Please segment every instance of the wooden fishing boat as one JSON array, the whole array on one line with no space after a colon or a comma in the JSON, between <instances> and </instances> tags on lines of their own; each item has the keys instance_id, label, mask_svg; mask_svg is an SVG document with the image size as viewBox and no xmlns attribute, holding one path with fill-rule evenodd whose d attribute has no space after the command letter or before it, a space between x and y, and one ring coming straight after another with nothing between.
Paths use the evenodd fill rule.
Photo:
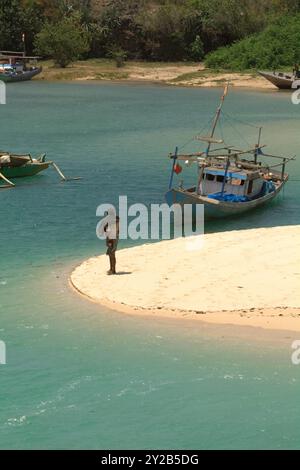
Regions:
<instances>
[{"instance_id":1,"label":"wooden fishing boat","mask_svg":"<svg viewBox=\"0 0 300 470\"><path fill-rule=\"evenodd\" d=\"M30 80L42 72L42 67L36 67L36 68L26 71L21 72L9 71L0 73L0 81L2 81L6 83L10 83L28 81Z\"/></svg>"},{"instance_id":2,"label":"wooden fishing boat","mask_svg":"<svg viewBox=\"0 0 300 470\"><path fill-rule=\"evenodd\" d=\"M0 185L0 189L9 187L13 187L16 185L10 180L17 178L32 177L46 170L51 166L55 169L63 181L77 180L82 178L66 178L58 166L52 161L46 161L46 153L34 158L30 154L24 155L18 155L5 152L0 152L0 181L4 182L5 184Z\"/></svg>"},{"instance_id":3,"label":"wooden fishing boat","mask_svg":"<svg viewBox=\"0 0 300 470\"><path fill-rule=\"evenodd\" d=\"M259 129L258 143L250 149L246 150L237 149L232 146L224 146L220 148L212 148L217 144L224 144L224 140L218 140L214 138L217 126L228 89L227 86L213 122L213 126L210 136L196 137L196 139L205 142L207 146L206 151L189 154L179 154L177 147L175 153L170 155L172 162L172 168L169 186L169 190L166 195L166 200L169 205L179 204L182 206L200 204L204 205L206 218L215 218L239 215L259 207L273 200L281 191L289 178L286 168L287 163L295 158L282 157L265 153L265 145L260 144L262 132L262 128ZM188 167L195 165L197 170L196 185L185 187L182 179L178 186L174 186L174 176L182 173L183 169L179 162L183 162ZM273 159L277 163L264 162L263 159Z\"/></svg>"},{"instance_id":4,"label":"wooden fishing boat","mask_svg":"<svg viewBox=\"0 0 300 470\"><path fill-rule=\"evenodd\" d=\"M297 74L293 73L273 72L265 72L261 71L263 72L258 72L258 73L278 88L281 89L292 89L295 81L300 79L300 75L298 78Z\"/></svg>"},{"instance_id":5,"label":"wooden fishing boat","mask_svg":"<svg viewBox=\"0 0 300 470\"><path fill-rule=\"evenodd\" d=\"M25 56L25 54L16 52L5 52L0 52L0 80L6 83L27 81L30 80L42 72L42 67L38 66L37 63L38 57Z\"/></svg>"}]
</instances>

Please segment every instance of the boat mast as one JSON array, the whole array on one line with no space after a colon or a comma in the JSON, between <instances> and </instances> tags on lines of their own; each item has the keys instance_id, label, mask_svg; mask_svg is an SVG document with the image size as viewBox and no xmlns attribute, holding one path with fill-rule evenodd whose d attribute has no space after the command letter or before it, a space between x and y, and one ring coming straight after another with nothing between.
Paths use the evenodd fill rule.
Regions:
<instances>
[{"instance_id":1,"label":"boat mast","mask_svg":"<svg viewBox=\"0 0 300 470\"><path fill-rule=\"evenodd\" d=\"M254 154L254 163L257 164L258 156L260 147L262 131L263 129L261 126L259 129L258 140L258 142L255 149Z\"/></svg>"},{"instance_id":2,"label":"boat mast","mask_svg":"<svg viewBox=\"0 0 300 470\"><path fill-rule=\"evenodd\" d=\"M227 83L224 89L224 92L222 96L220 104L218 108L215 116L211 133L210 138L211 139L213 139L216 129L221 113L224 102L226 97L228 93L229 83ZM208 156L212 143L213 142L209 142L208 146L206 150L206 156Z\"/></svg>"},{"instance_id":3,"label":"boat mast","mask_svg":"<svg viewBox=\"0 0 300 470\"><path fill-rule=\"evenodd\" d=\"M214 135L216 130L217 126L221 113L224 102L227 95L228 93L229 83L228 81L224 89L220 104L216 112L215 118L214 118L212 130L208 140L208 145L205 153L207 158L209 155L210 149L213 142ZM203 181L205 163L204 165L203 163L199 169L199 173L197 187L197 194L200 195L202 194L201 185L202 179Z\"/></svg>"},{"instance_id":4,"label":"boat mast","mask_svg":"<svg viewBox=\"0 0 300 470\"><path fill-rule=\"evenodd\" d=\"M178 157L178 147L176 147L175 152L176 153L172 156L170 157L173 159L172 168L170 179L169 186L169 190L171 190L173 185L174 174L175 172L176 164Z\"/></svg>"}]
</instances>

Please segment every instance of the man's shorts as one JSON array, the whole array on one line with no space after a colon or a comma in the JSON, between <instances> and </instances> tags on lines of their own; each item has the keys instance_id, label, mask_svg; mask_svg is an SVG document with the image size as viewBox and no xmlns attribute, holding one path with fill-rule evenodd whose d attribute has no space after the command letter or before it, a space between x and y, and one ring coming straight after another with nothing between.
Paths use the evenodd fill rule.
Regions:
<instances>
[{"instance_id":1,"label":"man's shorts","mask_svg":"<svg viewBox=\"0 0 300 470\"><path fill-rule=\"evenodd\" d=\"M109 245L107 249L107 256L110 256L116 253L118 245L118 240L110 240L109 243Z\"/></svg>"}]
</instances>

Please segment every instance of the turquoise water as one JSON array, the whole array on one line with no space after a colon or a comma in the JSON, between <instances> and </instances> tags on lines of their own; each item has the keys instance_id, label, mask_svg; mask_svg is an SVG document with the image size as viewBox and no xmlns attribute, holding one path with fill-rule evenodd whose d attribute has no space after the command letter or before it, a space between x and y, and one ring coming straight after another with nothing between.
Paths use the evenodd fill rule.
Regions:
<instances>
[{"instance_id":1,"label":"turquoise water","mask_svg":"<svg viewBox=\"0 0 300 470\"><path fill-rule=\"evenodd\" d=\"M17 189L0 191L1 222L0 227L0 339L7 344L7 366L0 366L0 448L110 449L123 448L299 448L300 419L298 414L300 369L290 364L290 345L295 335L286 333L283 340L276 336L267 339L259 330L252 334L226 327L125 316L86 302L69 289L67 279L73 267L85 258L104 251L104 247L95 237L96 207L102 202L116 202L119 194L127 194L130 202L161 202L168 183L170 164L166 156L174 147L188 141L213 114L220 91L162 87L146 85L50 84L32 82L8 88L8 106L1 106L1 148L17 152L47 153L70 176L81 176L84 180L62 184L52 170L33 179L19 181ZM300 107L292 106L287 93L242 92L234 90L228 96L225 110L236 118L265 125L264 140L275 153L298 154ZM300 159L290 165L291 181L277 202L246 217L207 224L206 231L227 230L264 226L299 224ZM242 136L237 136L229 123L224 122L223 130L236 145L242 145ZM255 143L256 129L247 127L247 139Z\"/></svg>"}]
</instances>

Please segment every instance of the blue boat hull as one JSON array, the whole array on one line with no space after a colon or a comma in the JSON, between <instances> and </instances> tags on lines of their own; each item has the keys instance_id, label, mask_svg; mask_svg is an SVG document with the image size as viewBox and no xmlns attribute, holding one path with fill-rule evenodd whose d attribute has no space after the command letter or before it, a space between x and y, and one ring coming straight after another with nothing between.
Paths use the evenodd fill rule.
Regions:
<instances>
[{"instance_id":1,"label":"blue boat hull","mask_svg":"<svg viewBox=\"0 0 300 470\"><path fill-rule=\"evenodd\" d=\"M253 210L273 200L281 191L288 179L287 175L283 182L280 183L273 192L267 194L259 198L245 202L228 202L211 199L197 194L191 190L177 189L172 189L167 192L165 197L168 205L178 204L182 205L189 204L191 205L200 204L204 205L205 214L205 218L221 218L241 215L251 210Z\"/></svg>"},{"instance_id":2,"label":"blue boat hull","mask_svg":"<svg viewBox=\"0 0 300 470\"><path fill-rule=\"evenodd\" d=\"M2 81L6 83L10 83L26 81L30 80L34 77L42 72L42 67L38 67L38 68L20 73L0 73L0 81Z\"/></svg>"}]
</instances>

